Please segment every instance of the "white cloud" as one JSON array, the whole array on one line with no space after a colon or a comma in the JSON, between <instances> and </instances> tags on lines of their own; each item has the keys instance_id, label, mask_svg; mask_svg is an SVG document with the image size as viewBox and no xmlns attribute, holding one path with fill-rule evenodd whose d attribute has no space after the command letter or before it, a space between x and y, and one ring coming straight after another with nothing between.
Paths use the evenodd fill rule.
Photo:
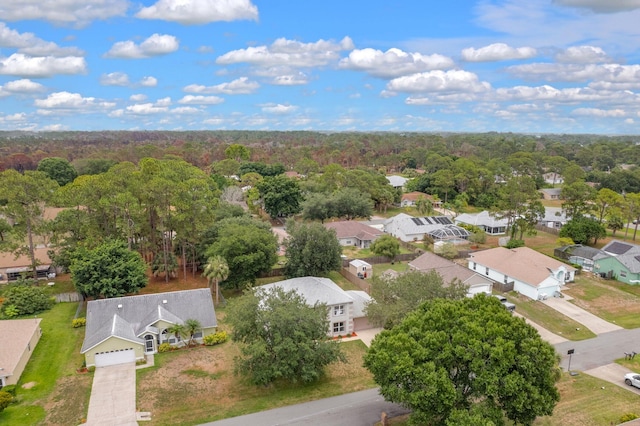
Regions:
<instances>
[{"instance_id":1,"label":"white cloud","mask_svg":"<svg viewBox=\"0 0 640 426\"><path fill-rule=\"evenodd\" d=\"M54 43L45 41L37 37L32 33L21 33L8 27L2 22L0 22L0 47L5 47L18 49L18 53L23 53L32 56L82 56L85 52L75 47L61 47Z\"/></svg>"},{"instance_id":2,"label":"white cloud","mask_svg":"<svg viewBox=\"0 0 640 426\"><path fill-rule=\"evenodd\" d=\"M309 78L305 73L301 72L297 72L293 74L280 75L273 77L270 82L274 85L285 86L304 85L309 83Z\"/></svg>"},{"instance_id":3,"label":"white cloud","mask_svg":"<svg viewBox=\"0 0 640 426\"><path fill-rule=\"evenodd\" d=\"M180 107L172 109L170 110L171 114L189 115L198 114L203 112L202 110L194 107L188 107L184 106L186 107Z\"/></svg>"},{"instance_id":4,"label":"white cloud","mask_svg":"<svg viewBox=\"0 0 640 426\"><path fill-rule=\"evenodd\" d=\"M242 77L232 81L212 86L197 85L195 84L185 86L183 90L188 93L219 94L227 94L231 95L242 94L250 94L255 92L260 86L257 82L251 81L246 77Z\"/></svg>"},{"instance_id":5,"label":"white cloud","mask_svg":"<svg viewBox=\"0 0 640 426\"><path fill-rule=\"evenodd\" d=\"M597 81L624 84L633 84L640 85L640 65L598 64L566 64L544 63L535 63L508 67L507 72L519 78L530 80L563 81L576 82Z\"/></svg>"},{"instance_id":6,"label":"white cloud","mask_svg":"<svg viewBox=\"0 0 640 426\"><path fill-rule=\"evenodd\" d=\"M261 106L262 111L267 113L274 114L288 114L294 111L299 107L291 105L275 104L271 103L267 104Z\"/></svg>"},{"instance_id":7,"label":"white cloud","mask_svg":"<svg viewBox=\"0 0 640 426\"><path fill-rule=\"evenodd\" d=\"M440 69L440 70L453 67L454 63L451 58L437 54L427 55L423 55L419 53L408 53L396 48L392 48L384 52L374 49L366 48L364 49L356 49L351 52L348 57L341 60L339 64L340 68L367 72L369 74L377 77L386 78L391 78L426 71Z\"/></svg>"},{"instance_id":8,"label":"white cloud","mask_svg":"<svg viewBox=\"0 0 640 426\"><path fill-rule=\"evenodd\" d=\"M134 59L146 58L168 54L176 51L179 47L179 43L177 38L171 35L163 35L155 33L138 45L132 41L124 41L115 43L109 51L104 56L109 58Z\"/></svg>"},{"instance_id":9,"label":"white cloud","mask_svg":"<svg viewBox=\"0 0 640 426\"><path fill-rule=\"evenodd\" d=\"M95 20L104 20L112 17L125 15L129 5L128 0L67 0L63 1L55 0L1 0L0 5L2 12L2 20L7 21L40 20L45 20L58 25L70 25L81 27L86 25Z\"/></svg>"},{"instance_id":10,"label":"white cloud","mask_svg":"<svg viewBox=\"0 0 640 426\"><path fill-rule=\"evenodd\" d=\"M463 60L470 62L485 62L509 60L520 59L527 59L533 57L537 54L537 50L532 47L523 47L515 48L503 43L495 43L478 49L472 48L466 48L462 50L461 55Z\"/></svg>"},{"instance_id":11,"label":"white cloud","mask_svg":"<svg viewBox=\"0 0 640 426\"><path fill-rule=\"evenodd\" d=\"M178 101L178 103L183 104L206 105L213 105L222 103L225 99L215 96L201 96L187 95Z\"/></svg>"},{"instance_id":12,"label":"white cloud","mask_svg":"<svg viewBox=\"0 0 640 426\"><path fill-rule=\"evenodd\" d=\"M595 108L578 108L572 111L572 115L580 116L595 117L603 118L616 117L622 117L626 116L625 111L620 109L615 109L607 110Z\"/></svg>"},{"instance_id":13,"label":"white cloud","mask_svg":"<svg viewBox=\"0 0 640 426\"><path fill-rule=\"evenodd\" d=\"M527 102L538 101L545 101L559 103L600 102L612 102L617 103L632 104L640 101L640 97L633 92L623 91L616 92L608 91L598 91L588 88L571 88L557 89L548 85L534 87L528 86L517 86L509 88L500 88L495 91L496 100L507 101L523 101Z\"/></svg>"},{"instance_id":14,"label":"white cloud","mask_svg":"<svg viewBox=\"0 0 640 426\"><path fill-rule=\"evenodd\" d=\"M556 61L564 63L582 64L589 63L595 63L610 62L611 58L606 54L602 48L594 46L576 46L570 47L563 51L555 55Z\"/></svg>"},{"instance_id":15,"label":"white cloud","mask_svg":"<svg viewBox=\"0 0 640 426\"><path fill-rule=\"evenodd\" d=\"M636 9L640 9L640 1L636 0L553 0L553 3L563 6L586 9L590 10L595 13L612 13L635 10Z\"/></svg>"},{"instance_id":16,"label":"white cloud","mask_svg":"<svg viewBox=\"0 0 640 426\"><path fill-rule=\"evenodd\" d=\"M133 114L138 115L148 115L153 114L164 113L168 111L168 106L159 106L152 103L145 103L143 104L136 104L126 107L126 111Z\"/></svg>"},{"instance_id":17,"label":"white cloud","mask_svg":"<svg viewBox=\"0 0 640 426\"><path fill-rule=\"evenodd\" d=\"M90 110L114 108L115 104L116 103L101 101L93 97L84 97L77 93L72 93L64 91L66 92L58 92L50 94L46 99L37 99L34 103L36 107L48 110L69 111L76 113L88 112Z\"/></svg>"},{"instance_id":18,"label":"white cloud","mask_svg":"<svg viewBox=\"0 0 640 426\"><path fill-rule=\"evenodd\" d=\"M49 77L59 74L81 74L86 72L86 63L84 58L80 57L54 57L50 56L44 57L32 57L19 53L15 53L8 57L0 58L0 75L11 75L29 77Z\"/></svg>"},{"instance_id":19,"label":"white cloud","mask_svg":"<svg viewBox=\"0 0 640 426\"><path fill-rule=\"evenodd\" d=\"M398 78L392 80L387 83L387 90L393 92L407 92L411 93L424 92L447 92L451 91L460 92L483 92L490 89L489 83L479 81L477 74L462 70L454 70L444 71L436 70L434 71L426 72Z\"/></svg>"},{"instance_id":20,"label":"white cloud","mask_svg":"<svg viewBox=\"0 0 640 426\"><path fill-rule=\"evenodd\" d=\"M252 20L258 20L258 8L252 4L250 0L160 0L153 5L141 9L135 16L141 19L155 19L176 22L186 25L203 24L219 21Z\"/></svg>"},{"instance_id":21,"label":"white cloud","mask_svg":"<svg viewBox=\"0 0 640 426\"><path fill-rule=\"evenodd\" d=\"M147 95L143 94L134 94L130 96L129 100L133 101L134 102L141 102L146 100L147 99Z\"/></svg>"},{"instance_id":22,"label":"white cloud","mask_svg":"<svg viewBox=\"0 0 640 426\"><path fill-rule=\"evenodd\" d=\"M17 113L8 115L2 117L2 120L8 122L12 122L25 121L27 117L28 116L24 113Z\"/></svg>"},{"instance_id":23,"label":"white cloud","mask_svg":"<svg viewBox=\"0 0 640 426\"><path fill-rule=\"evenodd\" d=\"M353 49L353 42L349 37L345 37L338 43L330 41L320 40L314 43L306 43L280 38L269 46L252 47L231 51L217 58L216 63L223 65L227 65L239 63L248 63L253 65L267 67L274 66L307 67L323 66L338 60L340 51Z\"/></svg>"},{"instance_id":24,"label":"white cloud","mask_svg":"<svg viewBox=\"0 0 640 426\"><path fill-rule=\"evenodd\" d=\"M140 82L140 85L146 87L153 87L157 86L158 81L157 80L155 77L150 76L146 76L142 78Z\"/></svg>"},{"instance_id":25,"label":"white cloud","mask_svg":"<svg viewBox=\"0 0 640 426\"><path fill-rule=\"evenodd\" d=\"M11 95L30 94L41 92L46 88L39 83L34 82L28 79L21 79L7 82L2 86L0 86L0 97L9 96Z\"/></svg>"},{"instance_id":26,"label":"white cloud","mask_svg":"<svg viewBox=\"0 0 640 426\"><path fill-rule=\"evenodd\" d=\"M100 84L104 86L117 86L126 87L130 85L129 77L126 73L118 72L114 72L107 74L103 74L100 79Z\"/></svg>"}]
</instances>

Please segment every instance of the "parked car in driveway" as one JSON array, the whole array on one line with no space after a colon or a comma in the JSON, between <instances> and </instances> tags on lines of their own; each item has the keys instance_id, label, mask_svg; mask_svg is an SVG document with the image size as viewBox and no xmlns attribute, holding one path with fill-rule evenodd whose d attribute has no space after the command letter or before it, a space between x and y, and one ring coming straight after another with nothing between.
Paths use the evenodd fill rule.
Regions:
<instances>
[{"instance_id":1,"label":"parked car in driveway","mask_svg":"<svg viewBox=\"0 0 640 426\"><path fill-rule=\"evenodd\" d=\"M494 295L502 304L506 309L512 312L515 311L516 307L515 304L508 302L507 298L501 295Z\"/></svg>"},{"instance_id":2,"label":"parked car in driveway","mask_svg":"<svg viewBox=\"0 0 640 426\"><path fill-rule=\"evenodd\" d=\"M640 374L634 373L629 373L624 376L625 378L625 384L638 388L640 388Z\"/></svg>"}]
</instances>

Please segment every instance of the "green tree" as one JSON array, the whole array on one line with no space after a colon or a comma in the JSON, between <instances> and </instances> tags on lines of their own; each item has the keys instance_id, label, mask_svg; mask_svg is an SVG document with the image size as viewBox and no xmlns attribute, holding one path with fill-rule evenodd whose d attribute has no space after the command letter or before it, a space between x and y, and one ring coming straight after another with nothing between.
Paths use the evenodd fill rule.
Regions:
<instances>
[{"instance_id":1,"label":"green tree","mask_svg":"<svg viewBox=\"0 0 640 426\"><path fill-rule=\"evenodd\" d=\"M577 181L569 185L565 184L562 189L561 193L562 199L563 197L562 207L568 217L574 217L587 214L593 208L593 204L597 196L596 190L582 181Z\"/></svg>"},{"instance_id":2,"label":"green tree","mask_svg":"<svg viewBox=\"0 0 640 426\"><path fill-rule=\"evenodd\" d=\"M229 159L229 158L217 162L212 165L212 169L214 173L224 176L228 176L237 175L240 167L240 163L234 159Z\"/></svg>"},{"instance_id":3,"label":"green tree","mask_svg":"<svg viewBox=\"0 0 640 426\"><path fill-rule=\"evenodd\" d=\"M607 188L603 188L598 191L593 204L593 210L597 217L600 223L603 223L604 219L608 216L610 211L617 208L622 205L623 201L623 197L619 194Z\"/></svg>"},{"instance_id":4,"label":"green tree","mask_svg":"<svg viewBox=\"0 0 640 426\"><path fill-rule=\"evenodd\" d=\"M341 257L342 249L336 236L335 231L327 229L319 223L299 224L290 219L287 223L287 231L289 236L284 243L286 250L286 263L284 269L284 273L287 278L310 276L323 276L329 272L338 270L341 266Z\"/></svg>"},{"instance_id":5,"label":"green tree","mask_svg":"<svg viewBox=\"0 0 640 426\"><path fill-rule=\"evenodd\" d=\"M393 329L384 331L375 338L365 358L365 365L372 373L382 395L389 401L401 404L412 410L411 419L412 424L456 424L455 419L474 417L483 419L479 424L504 424L503 416L516 424L531 425L538 416L551 415L560 397L554 383L559 379L558 357L553 346L542 340L537 331L522 319L511 315L495 298L479 295L475 297L458 300L436 299L426 302ZM460 411L468 411L467 415L461 417Z\"/></svg>"},{"instance_id":6,"label":"green tree","mask_svg":"<svg viewBox=\"0 0 640 426\"><path fill-rule=\"evenodd\" d=\"M187 328L184 324L178 323L174 323L176 324L172 324L168 329L167 327L167 332L173 334L178 342L183 341L187 337Z\"/></svg>"},{"instance_id":7,"label":"green tree","mask_svg":"<svg viewBox=\"0 0 640 426\"><path fill-rule=\"evenodd\" d=\"M81 159L74 161L75 167L78 175L96 175L107 172L111 167L118 163L117 161L109 159L100 159L91 158L87 159Z\"/></svg>"},{"instance_id":8,"label":"green tree","mask_svg":"<svg viewBox=\"0 0 640 426\"><path fill-rule=\"evenodd\" d=\"M576 244L584 244L589 245L593 239L593 244L596 244L598 239L606 237L606 229L597 219L581 216L577 216L568 221L560 230L559 236L571 238Z\"/></svg>"},{"instance_id":9,"label":"green tree","mask_svg":"<svg viewBox=\"0 0 640 426\"><path fill-rule=\"evenodd\" d=\"M50 158L45 158L39 162L37 170L43 172L51 179L57 182L61 187L73 181L78 176L76 169L65 159L57 157L48 157Z\"/></svg>"},{"instance_id":10,"label":"green tree","mask_svg":"<svg viewBox=\"0 0 640 426\"><path fill-rule=\"evenodd\" d=\"M90 250L82 247L73 253L70 268L74 285L79 293L85 296L108 298L122 296L136 292L147 285L146 265L139 253L129 250L125 242L117 240L109 240Z\"/></svg>"},{"instance_id":11,"label":"green tree","mask_svg":"<svg viewBox=\"0 0 640 426\"><path fill-rule=\"evenodd\" d=\"M53 304L52 300L43 289L35 286L26 282L16 284L12 284L4 293L3 311L7 314L6 310L11 306L15 315L30 315L50 309Z\"/></svg>"},{"instance_id":12,"label":"green tree","mask_svg":"<svg viewBox=\"0 0 640 426\"><path fill-rule=\"evenodd\" d=\"M344 188L337 191L334 194L332 198L334 211L333 212L333 216L338 217L342 217L348 220L352 220L356 218L370 218L373 212L373 202L369 194L363 192L356 188Z\"/></svg>"},{"instance_id":13,"label":"green tree","mask_svg":"<svg viewBox=\"0 0 640 426\"><path fill-rule=\"evenodd\" d=\"M370 246L371 251L377 256L384 256L388 258L393 262L395 258L400 252L400 245L398 240L393 236L388 234L384 234L376 239Z\"/></svg>"},{"instance_id":14,"label":"green tree","mask_svg":"<svg viewBox=\"0 0 640 426\"><path fill-rule=\"evenodd\" d=\"M213 230L212 243L206 251L207 258L219 255L225 259L229 267L229 278L224 282L228 287L237 289L247 284L253 284L260 273L269 271L277 260L277 254L278 242L269 225L246 217L230 218L222 220L215 225Z\"/></svg>"},{"instance_id":15,"label":"green tree","mask_svg":"<svg viewBox=\"0 0 640 426\"><path fill-rule=\"evenodd\" d=\"M424 196L419 196L416 201L415 204L417 211L422 215L430 216L431 215L435 212L435 210L432 202Z\"/></svg>"},{"instance_id":16,"label":"green tree","mask_svg":"<svg viewBox=\"0 0 640 426\"><path fill-rule=\"evenodd\" d=\"M240 343L241 356L236 359L236 371L249 375L255 384L266 385L278 380L307 383L315 381L322 377L325 366L337 361L345 361L338 343L329 339L327 332L329 326L326 305L317 303L312 306L308 305L302 296L294 291L286 292L277 286L267 290L260 288L254 290L247 290L243 296L232 301L227 314L227 320L232 328L232 339Z\"/></svg>"},{"instance_id":17,"label":"green tree","mask_svg":"<svg viewBox=\"0 0 640 426\"><path fill-rule=\"evenodd\" d=\"M249 148L243 145L237 144L230 144L225 150L225 155L227 159L233 159L238 162L245 161L249 160L251 152Z\"/></svg>"},{"instance_id":18,"label":"green tree","mask_svg":"<svg viewBox=\"0 0 640 426\"><path fill-rule=\"evenodd\" d=\"M465 297L468 288L457 279L449 283L445 283L440 275L434 271L425 272L417 271L410 271L396 277L374 276L371 283L371 295L373 300L366 306L365 311L371 324L380 327L391 328L398 324L412 311L425 301L436 298L446 298L457 299Z\"/></svg>"},{"instance_id":19,"label":"green tree","mask_svg":"<svg viewBox=\"0 0 640 426\"><path fill-rule=\"evenodd\" d=\"M31 262L31 267L35 279L38 262L35 256L35 246L34 237L42 233L43 213L44 206L51 200L58 185L55 181L48 178L45 173L37 171L26 171L22 174L14 170L9 169L0 173L0 193L5 202L0 208L0 214L14 223L11 233L13 237L11 242L0 246L4 251L10 251L17 256L26 254Z\"/></svg>"},{"instance_id":20,"label":"green tree","mask_svg":"<svg viewBox=\"0 0 640 426\"><path fill-rule=\"evenodd\" d=\"M334 203L332 198L326 194L322 193L310 193L302 204L302 217L306 220L318 220L323 223L325 220L334 216Z\"/></svg>"},{"instance_id":21,"label":"green tree","mask_svg":"<svg viewBox=\"0 0 640 426\"><path fill-rule=\"evenodd\" d=\"M197 332L201 330L202 327L200 322L195 319L187 319L184 325L185 333L188 337L188 341L187 345L190 346L194 343L194 337Z\"/></svg>"},{"instance_id":22,"label":"green tree","mask_svg":"<svg viewBox=\"0 0 640 426\"><path fill-rule=\"evenodd\" d=\"M525 232L532 232L540 216L544 214L544 208L540 201L540 195L537 191L535 182L530 176L512 176L498 191L499 201L495 215L498 219L506 218L510 229L511 237L514 238L519 230L521 236Z\"/></svg>"},{"instance_id":23,"label":"green tree","mask_svg":"<svg viewBox=\"0 0 640 426\"><path fill-rule=\"evenodd\" d=\"M219 302L219 296L220 292L219 287L219 283L227 279L230 273L227 261L220 255L208 258L202 274L203 277L207 278L210 289L213 293L212 284L215 284L215 300L216 306Z\"/></svg>"},{"instance_id":24,"label":"green tree","mask_svg":"<svg viewBox=\"0 0 640 426\"><path fill-rule=\"evenodd\" d=\"M257 188L263 201L264 209L272 218L283 217L287 217L298 213L302 210L300 205L303 200L301 189L297 181L282 175L267 177L256 185Z\"/></svg>"}]
</instances>

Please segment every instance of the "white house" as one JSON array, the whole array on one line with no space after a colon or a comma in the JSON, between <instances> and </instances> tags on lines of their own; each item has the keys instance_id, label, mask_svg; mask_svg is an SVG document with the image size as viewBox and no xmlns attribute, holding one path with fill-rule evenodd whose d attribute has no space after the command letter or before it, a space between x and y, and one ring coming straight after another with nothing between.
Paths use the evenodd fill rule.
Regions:
<instances>
[{"instance_id":1,"label":"white house","mask_svg":"<svg viewBox=\"0 0 640 426\"><path fill-rule=\"evenodd\" d=\"M369 248L370 245L379 237L385 234L381 230L357 221L340 221L325 223L324 227L328 229L332 229L336 232L336 236L341 246L354 246L363 249Z\"/></svg>"},{"instance_id":2,"label":"white house","mask_svg":"<svg viewBox=\"0 0 640 426\"><path fill-rule=\"evenodd\" d=\"M552 258L527 247L521 247L513 249L500 247L476 252L469 256L468 268L497 282L508 285L513 284L513 290L535 300L552 296L557 292L560 292L562 287L565 283L574 281L576 269Z\"/></svg>"},{"instance_id":3,"label":"white house","mask_svg":"<svg viewBox=\"0 0 640 426\"><path fill-rule=\"evenodd\" d=\"M396 175L392 175L386 177L389 182L389 184L393 187L397 189L403 189L408 179L405 178L401 176Z\"/></svg>"},{"instance_id":4,"label":"white house","mask_svg":"<svg viewBox=\"0 0 640 426\"><path fill-rule=\"evenodd\" d=\"M508 224L508 219L499 219L486 210L476 214L466 214L468 213L461 214L455 218L455 224L465 224L477 226L489 235L501 235L506 233Z\"/></svg>"},{"instance_id":5,"label":"white house","mask_svg":"<svg viewBox=\"0 0 640 426\"><path fill-rule=\"evenodd\" d=\"M401 212L400 214L386 220L383 226L384 231L406 242L417 241L422 240L427 233L436 241L442 240L453 241L453 242L465 240L469 237L470 233L466 230L454 224L448 217L444 216L414 217Z\"/></svg>"},{"instance_id":6,"label":"white house","mask_svg":"<svg viewBox=\"0 0 640 426\"><path fill-rule=\"evenodd\" d=\"M371 299L369 295L361 291L345 291L331 280L327 278L313 277L309 276L290 279L257 287L267 290L278 287L287 292L294 290L304 298L308 304L323 303L327 305L329 325L328 335L333 337L344 336L363 329L370 328L364 314L364 307Z\"/></svg>"}]
</instances>

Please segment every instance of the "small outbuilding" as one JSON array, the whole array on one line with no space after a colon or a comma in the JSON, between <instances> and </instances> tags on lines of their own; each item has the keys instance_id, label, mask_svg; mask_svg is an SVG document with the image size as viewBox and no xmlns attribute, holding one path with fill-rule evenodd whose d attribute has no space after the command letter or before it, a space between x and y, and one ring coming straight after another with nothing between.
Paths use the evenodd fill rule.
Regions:
<instances>
[{"instance_id":1,"label":"small outbuilding","mask_svg":"<svg viewBox=\"0 0 640 426\"><path fill-rule=\"evenodd\" d=\"M372 265L362 260L356 259L349 262L349 272L363 279L367 279L372 277L373 271Z\"/></svg>"}]
</instances>

